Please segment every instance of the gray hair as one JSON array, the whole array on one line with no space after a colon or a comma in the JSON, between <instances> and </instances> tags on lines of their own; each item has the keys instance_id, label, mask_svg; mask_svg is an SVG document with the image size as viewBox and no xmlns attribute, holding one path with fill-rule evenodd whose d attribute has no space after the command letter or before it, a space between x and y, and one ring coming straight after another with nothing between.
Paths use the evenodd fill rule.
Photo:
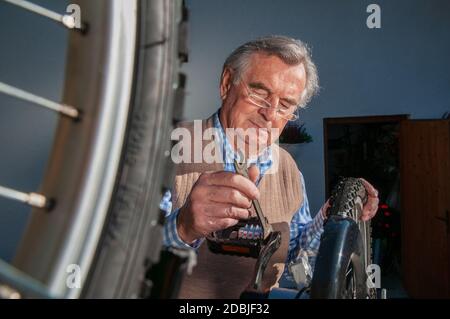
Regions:
<instances>
[{"instance_id":1,"label":"gray hair","mask_svg":"<svg viewBox=\"0 0 450 319\"><path fill-rule=\"evenodd\" d=\"M306 85L301 97L299 107L303 108L319 90L319 85L317 69L311 58L311 54L310 50L306 44L299 40L283 36L266 36L246 43L237 48L229 55L224 64L223 69L230 68L233 72L233 82L237 84L241 75L248 67L251 55L258 52L277 56L285 63L289 65L294 65L303 64L306 72Z\"/></svg>"}]
</instances>

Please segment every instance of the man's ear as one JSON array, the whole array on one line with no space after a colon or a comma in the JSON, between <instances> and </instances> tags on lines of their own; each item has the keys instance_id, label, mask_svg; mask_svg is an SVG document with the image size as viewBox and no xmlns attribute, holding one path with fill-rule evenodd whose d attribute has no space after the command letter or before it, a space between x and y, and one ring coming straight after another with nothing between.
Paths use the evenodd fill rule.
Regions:
<instances>
[{"instance_id":1,"label":"man's ear","mask_svg":"<svg viewBox=\"0 0 450 319\"><path fill-rule=\"evenodd\" d=\"M220 96L222 100L225 100L231 87L232 83L232 73L230 69L229 68L225 68L223 72L221 77L220 90Z\"/></svg>"}]
</instances>

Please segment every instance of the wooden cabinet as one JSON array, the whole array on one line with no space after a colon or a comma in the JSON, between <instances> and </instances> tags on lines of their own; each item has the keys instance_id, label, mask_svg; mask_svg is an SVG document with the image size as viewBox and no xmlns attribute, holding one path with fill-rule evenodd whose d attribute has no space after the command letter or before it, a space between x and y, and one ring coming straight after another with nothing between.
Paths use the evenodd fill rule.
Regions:
<instances>
[{"instance_id":1,"label":"wooden cabinet","mask_svg":"<svg viewBox=\"0 0 450 319\"><path fill-rule=\"evenodd\" d=\"M449 241L450 235L450 131L450 120L406 120L401 123L400 132L400 151L402 222L402 261L403 283L411 298L450 298L450 245Z\"/></svg>"}]
</instances>

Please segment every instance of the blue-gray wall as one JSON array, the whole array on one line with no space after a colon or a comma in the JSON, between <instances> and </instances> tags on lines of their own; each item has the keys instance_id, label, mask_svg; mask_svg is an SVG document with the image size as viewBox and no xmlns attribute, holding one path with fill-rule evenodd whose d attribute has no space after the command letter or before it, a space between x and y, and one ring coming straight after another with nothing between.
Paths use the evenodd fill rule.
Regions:
<instances>
[{"instance_id":1,"label":"blue-gray wall","mask_svg":"<svg viewBox=\"0 0 450 319\"><path fill-rule=\"evenodd\" d=\"M66 50L67 31L53 22L0 1L0 81L13 85L56 101L61 99L64 76L64 65ZM0 94L0 184L9 187L26 191L34 191L38 189L45 169L48 155L51 147L58 116L50 111L41 108ZM28 217L30 210L26 205L12 201L0 198L0 258L9 260L12 256ZM41 1L34 2L59 12L64 12L68 1L54 0Z\"/></svg>"}]
</instances>

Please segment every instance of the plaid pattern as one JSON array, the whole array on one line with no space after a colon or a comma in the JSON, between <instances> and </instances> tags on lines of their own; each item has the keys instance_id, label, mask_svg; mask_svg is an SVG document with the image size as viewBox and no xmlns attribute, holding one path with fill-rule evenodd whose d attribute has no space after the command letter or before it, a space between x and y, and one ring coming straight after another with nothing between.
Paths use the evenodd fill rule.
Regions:
<instances>
[{"instance_id":1,"label":"plaid pattern","mask_svg":"<svg viewBox=\"0 0 450 319\"><path fill-rule=\"evenodd\" d=\"M311 258L310 263L314 263L320 244L320 237L323 231L323 225L324 219L321 211L312 219L310 213L304 178L302 174L300 173L304 199L303 204L299 210L293 217L290 226L290 238L288 258L287 263L294 261L300 250L305 250ZM159 207L165 212L166 217L166 221L164 229L164 246L174 246L180 248L192 248L197 249L204 240L200 239L190 244L184 242L178 235L176 222L179 210L172 211L171 192L167 191L164 195ZM235 172L234 165L234 160L237 156L227 139L219 120L218 112L213 115L213 120L215 131L215 137L217 142L222 145L222 157L224 161L224 170L230 172ZM258 158L249 161L250 164L255 164L259 167L260 175L257 184L266 171L272 166L272 152L270 147L265 149ZM287 267L285 267L285 276L290 276L287 272Z\"/></svg>"}]
</instances>

